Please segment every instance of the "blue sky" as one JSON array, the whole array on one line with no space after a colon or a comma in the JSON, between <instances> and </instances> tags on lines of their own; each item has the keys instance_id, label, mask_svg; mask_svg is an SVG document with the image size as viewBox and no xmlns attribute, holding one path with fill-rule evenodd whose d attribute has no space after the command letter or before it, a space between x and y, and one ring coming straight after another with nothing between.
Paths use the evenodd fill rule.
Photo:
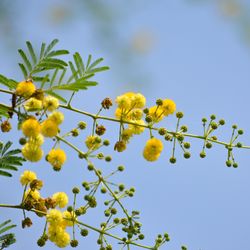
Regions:
<instances>
[{"instance_id":1,"label":"blue sky","mask_svg":"<svg viewBox=\"0 0 250 250\"><path fill-rule=\"evenodd\" d=\"M54 1L17 2L9 13L16 17L11 26L8 39L1 38L0 52L4 60L0 61L1 73L22 80L16 64L18 47L24 47L26 39L32 41L37 47L43 41L48 42L54 38L59 38L60 42L58 47L68 49L73 52L79 51L85 59L90 52L96 57L105 57L105 63L111 67L110 71L103 73L95 78L101 83L96 87L78 94L73 104L81 109L96 112L102 99L108 96L113 98L126 91L140 91L146 96L148 105L153 105L157 98L169 98L175 100L178 109L185 113L183 123L188 125L190 133L202 134L201 118L215 113L217 117L226 119L226 125L215 133L220 139L229 141L231 133L231 125L237 123L245 132L241 140L244 144L249 144L249 77L250 47L244 37L237 22L222 15L216 2L202 1L160 1L156 4L140 1L121 3L111 0L106 3L109 10L106 15L113 15L110 23L104 23L104 19L94 15L81 1ZM202 148L202 141L192 139L191 159L183 160L181 150L177 150L177 164L173 165L169 164L171 145L166 143L164 151L156 163L147 163L140 154L149 135L145 132L142 136L135 137L128 146L128 150L122 154L114 153L111 146L106 152L113 155L113 161L109 164L99 164L98 166L108 172L120 164L126 164L126 172L117 176L117 182L123 182L129 186L135 186L137 191L134 198L125 202L129 209L141 210L141 220L146 243L151 244L158 233L169 232L171 241L161 249L179 249L183 243L191 250L224 250L249 250L249 213L250 205L248 192L250 188L249 179L249 150L236 150L235 157L239 165L239 169L227 168L225 164L227 151L221 146L216 145L208 151L206 159L199 159L199 153ZM42 193L46 196L58 191L70 192L71 188L90 176L76 158L74 152L65 147L68 154L68 162L61 173L54 173L46 162L34 164L27 163L12 179L1 178L2 186L9 192L1 193L1 202L14 203L21 197L21 187L16 184L23 169L30 169L38 173L38 177L44 180L45 186ZM19 227L15 229L18 242L12 249L36 249L36 239L42 231L41 219L35 219L33 228L23 230ZM0 219L13 218L14 222L20 225L22 215L20 211L2 210ZM83 220L97 226L104 217L98 209L89 213ZM89 237L80 241L80 246L89 249L97 249L96 244L97 235L92 231ZM65 113L66 119L63 129L69 129L81 119L90 122L87 118ZM104 123L109 128L106 135L114 143L118 135L118 127L110 123ZM144 39L144 34L148 43L144 52L134 48L133 41L139 38L139 45ZM172 116L161 124L174 130L176 120ZM61 6L63 18L58 20L53 18L57 12L54 6ZM90 130L86 130L76 142L80 147ZM111 34L99 31L104 27L112 30ZM50 242L44 249L55 248ZM104 114L113 115L114 109ZM16 140L17 134L12 134L12 140ZM120 248L114 243L113 250ZM97 7L102 2L94 1ZM9 136L3 136L3 140L7 140Z\"/></svg>"}]
</instances>

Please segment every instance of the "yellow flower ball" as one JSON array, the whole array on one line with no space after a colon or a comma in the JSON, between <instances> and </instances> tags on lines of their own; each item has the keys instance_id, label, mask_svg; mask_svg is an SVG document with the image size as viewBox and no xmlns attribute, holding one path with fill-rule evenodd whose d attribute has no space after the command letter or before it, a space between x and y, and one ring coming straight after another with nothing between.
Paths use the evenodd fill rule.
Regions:
<instances>
[{"instance_id":1,"label":"yellow flower ball","mask_svg":"<svg viewBox=\"0 0 250 250\"><path fill-rule=\"evenodd\" d=\"M128 96L124 95L120 95L122 96L118 96L115 101L116 101L116 102L118 106L118 108L123 109L130 109L131 105L131 100Z\"/></svg>"},{"instance_id":2,"label":"yellow flower ball","mask_svg":"<svg viewBox=\"0 0 250 250\"><path fill-rule=\"evenodd\" d=\"M25 144L22 149L22 153L25 159L30 161L32 162L36 162L40 161L43 155L43 150L39 147L41 146L31 143L30 144L29 142Z\"/></svg>"},{"instance_id":3,"label":"yellow flower ball","mask_svg":"<svg viewBox=\"0 0 250 250\"><path fill-rule=\"evenodd\" d=\"M74 222L73 224L73 221L76 221L76 216L74 212L64 211L63 214L64 221L65 227L69 227L73 226Z\"/></svg>"},{"instance_id":4,"label":"yellow flower ball","mask_svg":"<svg viewBox=\"0 0 250 250\"><path fill-rule=\"evenodd\" d=\"M58 131L58 126L53 120L49 119L46 120L41 123L41 131L42 135L44 135L46 137L53 137L57 135Z\"/></svg>"},{"instance_id":5,"label":"yellow flower ball","mask_svg":"<svg viewBox=\"0 0 250 250\"><path fill-rule=\"evenodd\" d=\"M169 116L167 115L172 114L174 113L176 109L176 105L174 101L169 99L165 99L164 101L163 99L163 106L162 104L161 108L163 111L165 116Z\"/></svg>"},{"instance_id":6,"label":"yellow flower ball","mask_svg":"<svg viewBox=\"0 0 250 250\"><path fill-rule=\"evenodd\" d=\"M16 89L16 95L21 96L27 98L31 96L36 90L36 88L32 81L22 81L18 83Z\"/></svg>"},{"instance_id":7,"label":"yellow flower ball","mask_svg":"<svg viewBox=\"0 0 250 250\"><path fill-rule=\"evenodd\" d=\"M44 97L43 101L43 105L44 109L49 111L53 111L59 107L59 100L56 98L52 96L47 96L45 97Z\"/></svg>"},{"instance_id":8,"label":"yellow flower ball","mask_svg":"<svg viewBox=\"0 0 250 250\"><path fill-rule=\"evenodd\" d=\"M98 149L101 145L101 138L98 136L88 136L85 141L85 145L86 145L88 149L93 150L94 150Z\"/></svg>"},{"instance_id":9,"label":"yellow flower ball","mask_svg":"<svg viewBox=\"0 0 250 250\"><path fill-rule=\"evenodd\" d=\"M143 116L143 111L141 109L137 108L135 109L133 109L130 113L130 119L133 120L141 120Z\"/></svg>"},{"instance_id":10,"label":"yellow flower ball","mask_svg":"<svg viewBox=\"0 0 250 250\"><path fill-rule=\"evenodd\" d=\"M54 199L56 203L56 206L57 204L60 208L64 208L68 203L68 197L66 193L62 192L58 192L54 194L53 193L52 199Z\"/></svg>"},{"instance_id":11,"label":"yellow flower ball","mask_svg":"<svg viewBox=\"0 0 250 250\"><path fill-rule=\"evenodd\" d=\"M129 129L131 129L132 133L135 134L141 134L145 129L145 127L139 126L140 125L145 125L145 124L144 120L140 120L136 121L132 121L135 123L139 125L136 125L129 124Z\"/></svg>"},{"instance_id":12,"label":"yellow flower ball","mask_svg":"<svg viewBox=\"0 0 250 250\"><path fill-rule=\"evenodd\" d=\"M22 185L26 185L30 183L34 180L37 179L36 173L35 173L31 171L25 170L27 171L24 171L20 177L20 182Z\"/></svg>"},{"instance_id":13,"label":"yellow flower ball","mask_svg":"<svg viewBox=\"0 0 250 250\"><path fill-rule=\"evenodd\" d=\"M62 212L56 209L53 209L49 210L49 211L46 216L48 224L49 222L51 226L55 225L53 226L61 225L63 222L63 217Z\"/></svg>"},{"instance_id":14,"label":"yellow flower ball","mask_svg":"<svg viewBox=\"0 0 250 250\"><path fill-rule=\"evenodd\" d=\"M146 99L142 94L138 93L136 94L134 94L131 99L131 106L134 108L143 108L146 104Z\"/></svg>"},{"instance_id":15,"label":"yellow flower ball","mask_svg":"<svg viewBox=\"0 0 250 250\"><path fill-rule=\"evenodd\" d=\"M125 143L129 142L129 140L133 135L133 130L129 128L128 129L124 129L122 132L121 136L123 141L127 142Z\"/></svg>"},{"instance_id":16,"label":"yellow flower ball","mask_svg":"<svg viewBox=\"0 0 250 250\"><path fill-rule=\"evenodd\" d=\"M63 113L58 111L54 111L54 112L50 114L48 119L52 120L53 121L58 125L59 125L63 122L64 118L64 117Z\"/></svg>"},{"instance_id":17,"label":"yellow flower ball","mask_svg":"<svg viewBox=\"0 0 250 250\"><path fill-rule=\"evenodd\" d=\"M153 122L156 123L162 120L164 117L163 110L159 107L157 106L153 106L149 108L149 113L147 114L151 117Z\"/></svg>"},{"instance_id":18,"label":"yellow flower ball","mask_svg":"<svg viewBox=\"0 0 250 250\"><path fill-rule=\"evenodd\" d=\"M48 153L47 158L48 162L52 165L55 170L60 170L62 166L66 160L66 156L65 152L61 149L53 149Z\"/></svg>"},{"instance_id":19,"label":"yellow flower ball","mask_svg":"<svg viewBox=\"0 0 250 250\"><path fill-rule=\"evenodd\" d=\"M42 101L35 98L31 98L29 99L25 102L24 107L27 111L38 111L42 109Z\"/></svg>"},{"instance_id":20,"label":"yellow flower ball","mask_svg":"<svg viewBox=\"0 0 250 250\"><path fill-rule=\"evenodd\" d=\"M40 198L41 197L39 191L35 190L33 191L30 189L26 190L26 191L24 195L24 200L26 201L32 199L36 201L38 201Z\"/></svg>"},{"instance_id":21,"label":"yellow flower ball","mask_svg":"<svg viewBox=\"0 0 250 250\"><path fill-rule=\"evenodd\" d=\"M35 137L39 135L41 128L39 122L35 119L37 118L32 117L28 119L23 122L21 126L22 131L25 136L30 137Z\"/></svg>"},{"instance_id":22,"label":"yellow flower ball","mask_svg":"<svg viewBox=\"0 0 250 250\"><path fill-rule=\"evenodd\" d=\"M156 161L160 155L163 149L163 144L160 139L154 138L152 138L147 141L143 151L143 155L146 160L149 161Z\"/></svg>"}]
</instances>

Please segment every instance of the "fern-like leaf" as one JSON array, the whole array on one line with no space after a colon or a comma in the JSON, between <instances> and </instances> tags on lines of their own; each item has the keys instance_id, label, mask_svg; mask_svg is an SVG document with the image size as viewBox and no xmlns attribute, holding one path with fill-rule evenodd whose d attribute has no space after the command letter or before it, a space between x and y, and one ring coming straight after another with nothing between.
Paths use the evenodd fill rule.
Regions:
<instances>
[{"instance_id":1,"label":"fern-like leaf","mask_svg":"<svg viewBox=\"0 0 250 250\"><path fill-rule=\"evenodd\" d=\"M9 230L17 226L13 224L10 225L11 221L12 220L7 220L0 224L0 248L1 250L8 247L12 244L16 242L15 235L13 233L3 234L4 233Z\"/></svg>"},{"instance_id":2,"label":"fern-like leaf","mask_svg":"<svg viewBox=\"0 0 250 250\"><path fill-rule=\"evenodd\" d=\"M12 142L8 141L5 145L1 142L0 143L0 175L8 177L10 177L13 175L8 171L16 171L18 170L18 166L22 166L22 163L26 160L18 155L21 153L21 150L19 149L10 150L11 145L12 147Z\"/></svg>"}]
</instances>

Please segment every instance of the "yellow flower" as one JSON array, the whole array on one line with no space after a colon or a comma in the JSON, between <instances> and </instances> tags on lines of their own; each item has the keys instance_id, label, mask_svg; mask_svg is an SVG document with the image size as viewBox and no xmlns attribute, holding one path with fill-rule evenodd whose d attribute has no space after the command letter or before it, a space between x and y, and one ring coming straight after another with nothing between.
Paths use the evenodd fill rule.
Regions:
<instances>
[{"instance_id":1,"label":"yellow flower","mask_svg":"<svg viewBox=\"0 0 250 250\"><path fill-rule=\"evenodd\" d=\"M41 160L42 156L43 156L43 152L39 145L38 145L31 143L29 143L29 142L25 144L22 149L22 153L25 159L26 159L32 162L36 162L40 160Z\"/></svg>"},{"instance_id":2,"label":"yellow flower","mask_svg":"<svg viewBox=\"0 0 250 250\"><path fill-rule=\"evenodd\" d=\"M25 170L27 171L24 171L22 175L20 177L20 182L22 185L26 185L30 183L34 180L37 179L36 175L37 174L31 171Z\"/></svg>"},{"instance_id":3,"label":"yellow flower","mask_svg":"<svg viewBox=\"0 0 250 250\"><path fill-rule=\"evenodd\" d=\"M44 109L49 111L53 111L59 107L59 103L58 99L52 96L47 96L45 97L44 97L43 101L43 105Z\"/></svg>"},{"instance_id":4,"label":"yellow flower","mask_svg":"<svg viewBox=\"0 0 250 250\"><path fill-rule=\"evenodd\" d=\"M115 116L116 118L121 119L125 121L130 119L129 111L130 110L117 108L115 112Z\"/></svg>"},{"instance_id":5,"label":"yellow flower","mask_svg":"<svg viewBox=\"0 0 250 250\"><path fill-rule=\"evenodd\" d=\"M140 120L138 121L133 121L133 122L139 125L137 125L136 125L129 124L129 129L131 129L132 133L135 134L141 134L145 129L145 127L139 126L137 126L140 125L145 125L145 124L144 120Z\"/></svg>"},{"instance_id":6,"label":"yellow flower","mask_svg":"<svg viewBox=\"0 0 250 250\"><path fill-rule=\"evenodd\" d=\"M143 115L143 111L141 109L137 108L135 109L133 109L130 113L130 118L133 120L138 120L142 119Z\"/></svg>"},{"instance_id":7,"label":"yellow flower","mask_svg":"<svg viewBox=\"0 0 250 250\"><path fill-rule=\"evenodd\" d=\"M156 161L159 157L163 149L163 144L160 139L154 138L152 138L147 141L143 151L143 155L146 160L149 161Z\"/></svg>"},{"instance_id":8,"label":"yellow flower","mask_svg":"<svg viewBox=\"0 0 250 250\"><path fill-rule=\"evenodd\" d=\"M57 205L61 208L65 207L68 203L68 197L66 193L62 192L58 192L54 194L53 193L52 200L53 198L56 202L56 206Z\"/></svg>"},{"instance_id":9,"label":"yellow flower","mask_svg":"<svg viewBox=\"0 0 250 250\"><path fill-rule=\"evenodd\" d=\"M42 109L42 101L35 98L31 98L29 99L25 102L24 107L27 111L37 111Z\"/></svg>"},{"instance_id":10,"label":"yellow flower","mask_svg":"<svg viewBox=\"0 0 250 250\"><path fill-rule=\"evenodd\" d=\"M101 145L101 138L98 136L88 136L85 141L85 145L86 145L88 149L93 150L94 150L98 149Z\"/></svg>"},{"instance_id":11,"label":"yellow flower","mask_svg":"<svg viewBox=\"0 0 250 250\"><path fill-rule=\"evenodd\" d=\"M54 169L58 171L59 170L60 170L62 165L63 165L66 160L66 156L65 152L61 149L52 149L48 154L47 158L48 162L52 165Z\"/></svg>"},{"instance_id":12,"label":"yellow flower","mask_svg":"<svg viewBox=\"0 0 250 250\"><path fill-rule=\"evenodd\" d=\"M129 140L133 135L133 130L129 128L128 129L124 129L122 132L121 136L123 141L125 141L127 143Z\"/></svg>"},{"instance_id":13,"label":"yellow flower","mask_svg":"<svg viewBox=\"0 0 250 250\"><path fill-rule=\"evenodd\" d=\"M175 102L169 99L165 99L164 101L163 99L163 106L162 104L161 108L163 111L165 116L169 116L167 115L172 114L175 112L176 109L176 105Z\"/></svg>"},{"instance_id":14,"label":"yellow flower","mask_svg":"<svg viewBox=\"0 0 250 250\"><path fill-rule=\"evenodd\" d=\"M67 246L70 242L70 236L62 227L53 225L49 225L48 230L48 234L49 240L55 243L58 247L63 248Z\"/></svg>"},{"instance_id":15,"label":"yellow flower","mask_svg":"<svg viewBox=\"0 0 250 250\"><path fill-rule=\"evenodd\" d=\"M35 201L39 200L40 196L40 195L39 191L35 190L33 191L30 189L26 190L26 191L24 195L24 200L26 201L30 199L37 200Z\"/></svg>"},{"instance_id":16,"label":"yellow flower","mask_svg":"<svg viewBox=\"0 0 250 250\"><path fill-rule=\"evenodd\" d=\"M47 222L51 224L49 225L53 225L51 226L56 225L54 226L61 225L63 222L63 217L62 212L56 209L51 209L47 214L46 219L47 217Z\"/></svg>"},{"instance_id":17,"label":"yellow flower","mask_svg":"<svg viewBox=\"0 0 250 250\"><path fill-rule=\"evenodd\" d=\"M122 96L118 96L116 99L116 102L118 106L118 108L123 109L130 109L131 105L131 100L128 96L124 95L120 95Z\"/></svg>"},{"instance_id":18,"label":"yellow flower","mask_svg":"<svg viewBox=\"0 0 250 250\"><path fill-rule=\"evenodd\" d=\"M22 96L26 98L30 97L34 92L35 92L36 88L32 81L21 81L23 82L19 82L16 88L16 94L20 96Z\"/></svg>"},{"instance_id":19,"label":"yellow flower","mask_svg":"<svg viewBox=\"0 0 250 250\"><path fill-rule=\"evenodd\" d=\"M161 121L164 117L163 110L158 106L153 106L149 108L149 113L147 114L151 117L153 122L157 122Z\"/></svg>"},{"instance_id":20,"label":"yellow flower","mask_svg":"<svg viewBox=\"0 0 250 250\"><path fill-rule=\"evenodd\" d=\"M76 216L74 212L64 211L63 214L64 221L64 225L69 227L73 226L73 221L76 221Z\"/></svg>"},{"instance_id":21,"label":"yellow flower","mask_svg":"<svg viewBox=\"0 0 250 250\"><path fill-rule=\"evenodd\" d=\"M144 107L146 103L146 99L145 98L142 94L138 93L136 94L134 94L131 99L131 106L134 108L142 108Z\"/></svg>"},{"instance_id":22,"label":"yellow flower","mask_svg":"<svg viewBox=\"0 0 250 250\"><path fill-rule=\"evenodd\" d=\"M25 136L30 137L35 137L39 135L40 131L41 128L39 122L35 119L37 118L32 117L28 119L23 122L21 126L22 131Z\"/></svg>"},{"instance_id":23,"label":"yellow flower","mask_svg":"<svg viewBox=\"0 0 250 250\"><path fill-rule=\"evenodd\" d=\"M43 135L40 134L34 137L30 137L28 141L28 143L33 144L39 146L40 146L44 143L44 139Z\"/></svg>"},{"instance_id":24,"label":"yellow flower","mask_svg":"<svg viewBox=\"0 0 250 250\"><path fill-rule=\"evenodd\" d=\"M49 119L46 120L41 123L41 133L46 137L53 137L57 135L58 131L58 126L53 120Z\"/></svg>"},{"instance_id":25,"label":"yellow flower","mask_svg":"<svg viewBox=\"0 0 250 250\"><path fill-rule=\"evenodd\" d=\"M63 113L58 111L55 111L49 115L49 119L53 121L58 125L59 125L63 122L64 118L64 117Z\"/></svg>"}]
</instances>

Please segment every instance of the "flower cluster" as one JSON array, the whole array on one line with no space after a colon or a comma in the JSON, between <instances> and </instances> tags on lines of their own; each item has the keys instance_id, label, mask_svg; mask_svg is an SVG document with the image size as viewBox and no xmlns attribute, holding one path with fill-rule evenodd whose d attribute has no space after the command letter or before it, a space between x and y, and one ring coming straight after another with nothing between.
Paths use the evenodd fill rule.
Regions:
<instances>
[{"instance_id":1,"label":"flower cluster","mask_svg":"<svg viewBox=\"0 0 250 250\"><path fill-rule=\"evenodd\" d=\"M43 185L42 181L38 180L36 175L34 172L26 170L23 173L20 178L20 182L25 188L22 203L23 207L28 210L34 209L38 216L46 216L48 227L48 239L53 242L59 247L65 247L69 244L70 240L70 235L66 232L66 228L72 226L75 219L73 212L65 211L61 211L55 208L64 208L68 203L68 197L66 193L62 192L53 193L52 197L42 198L39 191ZM32 221L28 218L25 218L22 223L23 227L30 226L32 225ZM42 240L47 239L43 235ZM29 186L28 190L25 189Z\"/></svg>"},{"instance_id":2,"label":"flower cluster","mask_svg":"<svg viewBox=\"0 0 250 250\"><path fill-rule=\"evenodd\" d=\"M58 99L54 97L49 95L45 97L42 90L36 88L34 84L31 80L27 80L19 83L16 88L16 94L20 99L25 101L23 107L28 112L36 112L35 116L28 113L25 119L21 123L21 129L25 137L21 140L24 145L22 149L22 153L25 158L26 159L32 162L40 161L43 156L43 151L41 147L44 142L44 137L52 137L56 136L59 130L59 125L64 121L64 116L62 112L57 111L59 104ZM65 153L60 149L54 149L49 153L48 160L55 169L59 171L66 158ZM44 114L46 114L46 119L43 119ZM39 120L36 116L40 116ZM52 112L49 115L48 112Z\"/></svg>"}]
</instances>

